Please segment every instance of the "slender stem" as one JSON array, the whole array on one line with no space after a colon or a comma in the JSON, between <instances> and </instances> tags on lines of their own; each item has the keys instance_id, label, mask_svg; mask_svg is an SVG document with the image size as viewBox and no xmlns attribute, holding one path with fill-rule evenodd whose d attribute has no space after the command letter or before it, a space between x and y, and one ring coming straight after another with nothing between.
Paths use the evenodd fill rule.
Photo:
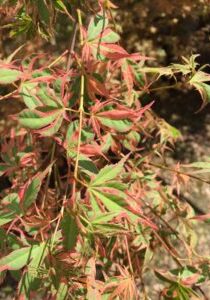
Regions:
<instances>
[{"instance_id":1,"label":"slender stem","mask_svg":"<svg viewBox=\"0 0 210 300\"><path fill-rule=\"evenodd\" d=\"M83 41L82 27L83 26L82 23L81 10L79 9L77 9L78 20L80 28L80 42L81 46L83 46L84 40Z\"/></svg>"},{"instance_id":2,"label":"slender stem","mask_svg":"<svg viewBox=\"0 0 210 300\"><path fill-rule=\"evenodd\" d=\"M62 58L62 57L66 55L67 51L67 50L63 53L49 64L47 67L48 68L50 68L59 62Z\"/></svg>"},{"instance_id":3,"label":"slender stem","mask_svg":"<svg viewBox=\"0 0 210 300\"><path fill-rule=\"evenodd\" d=\"M83 110L84 92L84 75L82 75L81 78L80 96L80 100L79 117L79 132L78 137L77 152L75 166L74 175L75 179L77 179L78 171L79 155L80 155L81 139L82 128L83 120Z\"/></svg>"},{"instance_id":4,"label":"slender stem","mask_svg":"<svg viewBox=\"0 0 210 300\"><path fill-rule=\"evenodd\" d=\"M79 132L78 137L77 152L75 165L74 174L74 178L77 179L78 177L78 169L80 152L81 142L81 138L83 121L84 103L84 96L85 78L83 73L83 69L82 71L80 89L80 97L79 116ZM78 20L80 27L80 42L82 48L83 43L82 24L81 12L78 8L77 12L78 16Z\"/></svg>"},{"instance_id":5,"label":"slender stem","mask_svg":"<svg viewBox=\"0 0 210 300\"><path fill-rule=\"evenodd\" d=\"M179 86L179 83L176 83L176 84L164 86L160 87L154 88L149 89L149 92L152 92L162 90L170 89L175 88Z\"/></svg>"},{"instance_id":6,"label":"slender stem","mask_svg":"<svg viewBox=\"0 0 210 300\"><path fill-rule=\"evenodd\" d=\"M169 167L163 165L152 163L144 162L145 165L150 165L160 169L166 170L172 172L182 175L188 176L188 177L199 181L210 185L210 181L204 179L191 174L176 170L172 169Z\"/></svg>"},{"instance_id":7,"label":"slender stem","mask_svg":"<svg viewBox=\"0 0 210 300\"><path fill-rule=\"evenodd\" d=\"M52 251L55 243L56 234L57 234L60 223L64 213L64 206L62 206L61 209L61 211L60 211L56 226L53 234L50 246L50 250Z\"/></svg>"},{"instance_id":8,"label":"slender stem","mask_svg":"<svg viewBox=\"0 0 210 300\"><path fill-rule=\"evenodd\" d=\"M73 109L69 108L65 108L66 111L70 111L76 113L80 113L80 111L78 110ZM89 116L91 116L91 113L90 113L83 111L83 114L85 114Z\"/></svg>"}]
</instances>

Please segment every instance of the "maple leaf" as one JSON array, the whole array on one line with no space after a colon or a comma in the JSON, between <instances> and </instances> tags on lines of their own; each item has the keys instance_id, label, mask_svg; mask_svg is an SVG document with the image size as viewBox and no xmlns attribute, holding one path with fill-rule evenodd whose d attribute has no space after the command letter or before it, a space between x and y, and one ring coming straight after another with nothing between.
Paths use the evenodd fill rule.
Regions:
<instances>
[{"instance_id":1,"label":"maple leaf","mask_svg":"<svg viewBox=\"0 0 210 300\"><path fill-rule=\"evenodd\" d=\"M83 46L82 55L83 60L86 61L90 60L90 59L91 54L94 58L99 58L103 60L104 56L104 54L114 50L109 47L116 47L115 43L119 41L119 36L109 28L107 28L108 26L108 19L103 15L99 14L92 18L89 24L87 31L84 27L82 30L83 34L83 37L85 41ZM119 46L120 51L124 51L122 47Z\"/></svg>"},{"instance_id":2,"label":"maple leaf","mask_svg":"<svg viewBox=\"0 0 210 300\"><path fill-rule=\"evenodd\" d=\"M189 83L191 85L197 89L201 96L203 101L203 104L199 110L201 110L206 103L210 102L210 85L205 82L210 82L210 75L202 71L197 71L190 80Z\"/></svg>"}]
</instances>

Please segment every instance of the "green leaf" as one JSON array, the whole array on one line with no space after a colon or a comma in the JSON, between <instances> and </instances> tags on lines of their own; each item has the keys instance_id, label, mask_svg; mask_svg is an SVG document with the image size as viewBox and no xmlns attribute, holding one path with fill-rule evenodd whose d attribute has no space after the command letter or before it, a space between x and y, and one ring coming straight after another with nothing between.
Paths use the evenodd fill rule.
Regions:
<instances>
[{"instance_id":1,"label":"green leaf","mask_svg":"<svg viewBox=\"0 0 210 300\"><path fill-rule=\"evenodd\" d=\"M81 167L85 172L86 173L90 173L88 172L95 174L99 173L98 172L98 170L94 163L91 160L87 159L79 159L79 167Z\"/></svg>"},{"instance_id":2,"label":"green leaf","mask_svg":"<svg viewBox=\"0 0 210 300\"><path fill-rule=\"evenodd\" d=\"M28 186L24 195L23 202L23 208L26 209L31 206L31 205L36 199L40 189L41 185L41 180L38 178L34 178Z\"/></svg>"},{"instance_id":3,"label":"green leaf","mask_svg":"<svg viewBox=\"0 0 210 300\"><path fill-rule=\"evenodd\" d=\"M210 85L209 85L205 83L201 82L202 83L193 83L193 85L200 93L202 98L205 102L209 102L210 100Z\"/></svg>"},{"instance_id":4,"label":"green leaf","mask_svg":"<svg viewBox=\"0 0 210 300\"><path fill-rule=\"evenodd\" d=\"M6 256L2 257L0 260L0 272L4 271L5 270L16 270L20 269L26 265L31 261L31 259L38 255L40 251L40 245L33 245L35 246L21 248L12 252Z\"/></svg>"},{"instance_id":5,"label":"green leaf","mask_svg":"<svg viewBox=\"0 0 210 300\"><path fill-rule=\"evenodd\" d=\"M123 198L119 197L120 196L113 195L109 193L103 192L98 189L94 189L90 191L97 197L97 198L101 200L106 207L110 212L115 212L119 213L125 211L124 207L126 207L126 204Z\"/></svg>"},{"instance_id":6,"label":"green leaf","mask_svg":"<svg viewBox=\"0 0 210 300\"><path fill-rule=\"evenodd\" d=\"M21 85L20 90L20 94L23 98L23 100L25 104L29 109L33 109L40 105L40 103L36 97L35 98L37 83L27 82L23 82Z\"/></svg>"},{"instance_id":7,"label":"green leaf","mask_svg":"<svg viewBox=\"0 0 210 300\"><path fill-rule=\"evenodd\" d=\"M108 20L103 16L102 15L98 15L93 18L92 18L88 27L88 41L93 40L98 37L101 32L106 28L108 24Z\"/></svg>"},{"instance_id":8,"label":"green leaf","mask_svg":"<svg viewBox=\"0 0 210 300\"><path fill-rule=\"evenodd\" d=\"M101 41L104 43L115 43L119 41L120 40L120 36L116 33L110 30L110 32L102 37Z\"/></svg>"},{"instance_id":9,"label":"green leaf","mask_svg":"<svg viewBox=\"0 0 210 300\"><path fill-rule=\"evenodd\" d=\"M204 72L200 71L199 71L194 74L194 76L190 79L189 83L197 89L201 95L202 98L205 102L210 101L210 85L209 85L203 82L207 82L210 81L210 75Z\"/></svg>"},{"instance_id":10,"label":"green leaf","mask_svg":"<svg viewBox=\"0 0 210 300\"><path fill-rule=\"evenodd\" d=\"M104 192L103 192L98 189L91 189L91 195L99 199L104 205L106 207L108 211L117 213L121 213L125 212L130 218L134 223L139 217L130 211L126 209L126 205L127 205L123 198L123 197L118 196ZM123 195L122 192L121 195Z\"/></svg>"},{"instance_id":11,"label":"green leaf","mask_svg":"<svg viewBox=\"0 0 210 300\"><path fill-rule=\"evenodd\" d=\"M31 261L27 266L27 272L25 272L20 282L19 286L19 293L24 296L28 299L30 299L30 292L38 289L41 283L40 274L42 274L42 267L44 260L48 253L48 241L40 244L39 250L37 254L33 257Z\"/></svg>"},{"instance_id":12,"label":"green leaf","mask_svg":"<svg viewBox=\"0 0 210 300\"><path fill-rule=\"evenodd\" d=\"M195 162L191 164L190 163L190 167L197 168L206 169L210 169L210 162Z\"/></svg>"},{"instance_id":13,"label":"green leaf","mask_svg":"<svg viewBox=\"0 0 210 300\"><path fill-rule=\"evenodd\" d=\"M73 142L72 139L73 136L75 132L76 131L78 130L78 126L79 124L78 120L74 120L76 121L71 122L68 127L66 135L66 140L68 144L68 146L70 146L71 147Z\"/></svg>"},{"instance_id":14,"label":"green leaf","mask_svg":"<svg viewBox=\"0 0 210 300\"><path fill-rule=\"evenodd\" d=\"M127 233L127 230L123 227L119 225L115 224L108 224L106 223L102 224L94 223L93 225L92 223L93 229L94 234L99 233L97 234L111 235L115 235L121 233Z\"/></svg>"},{"instance_id":15,"label":"green leaf","mask_svg":"<svg viewBox=\"0 0 210 300\"><path fill-rule=\"evenodd\" d=\"M99 214L101 211L98 204L97 200L94 194L94 192L93 194L90 190L89 192L90 196L90 201L92 209L92 211L96 213L97 214Z\"/></svg>"},{"instance_id":16,"label":"green leaf","mask_svg":"<svg viewBox=\"0 0 210 300\"><path fill-rule=\"evenodd\" d=\"M0 226L2 226L14 220L15 214L12 212L3 212L5 213L1 213L0 216Z\"/></svg>"},{"instance_id":17,"label":"green leaf","mask_svg":"<svg viewBox=\"0 0 210 300\"><path fill-rule=\"evenodd\" d=\"M21 214L21 210L19 204L20 200L18 194L14 193L11 193L2 200L2 203L7 205L6 207L6 211L1 213L0 216L0 226L4 225L12 221L13 221L16 216Z\"/></svg>"},{"instance_id":18,"label":"green leaf","mask_svg":"<svg viewBox=\"0 0 210 300\"><path fill-rule=\"evenodd\" d=\"M62 10L65 11L68 9L66 7L62 0L54 0L54 4L57 8Z\"/></svg>"},{"instance_id":19,"label":"green leaf","mask_svg":"<svg viewBox=\"0 0 210 300\"><path fill-rule=\"evenodd\" d=\"M50 126L50 127L43 130L42 133L43 136L51 136L55 134L60 128L62 124L63 120L63 116L61 115L62 116L58 116L52 124L52 126Z\"/></svg>"},{"instance_id":20,"label":"green leaf","mask_svg":"<svg viewBox=\"0 0 210 300\"><path fill-rule=\"evenodd\" d=\"M12 193L8 195L2 200L1 201L2 203L7 205L7 209L9 209L9 210L18 214L22 212L21 211L19 204L20 200L18 194L16 193Z\"/></svg>"},{"instance_id":21,"label":"green leaf","mask_svg":"<svg viewBox=\"0 0 210 300\"><path fill-rule=\"evenodd\" d=\"M190 80L189 82L192 84L196 82L203 83L201 82L206 82L210 81L210 75L207 73L201 71L197 71Z\"/></svg>"},{"instance_id":22,"label":"green leaf","mask_svg":"<svg viewBox=\"0 0 210 300\"><path fill-rule=\"evenodd\" d=\"M66 213L63 218L61 224L61 226L63 234L63 240L64 246L66 250L70 250L75 247L77 241L78 233L79 232L78 229L75 219L68 213Z\"/></svg>"},{"instance_id":23,"label":"green leaf","mask_svg":"<svg viewBox=\"0 0 210 300\"><path fill-rule=\"evenodd\" d=\"M44 84L40 84L40 86L37 91L37 95L39 99L40 99L43 104L49 107L58 108L62 105L62 103L57 97L53 98L53 94L52 96L47 89L47 86Z\"/></svg>"},{"instance_id":24,"label":"green leaf","mask_svg":"<svg viewBox=\"0 0 210 300\"><path fill-rule=\"evenodd\" d=\"M99 186L104 184L105 182L110 181L114 179L122 172L123 168L123 163L121 162L117 163L119 164L112 165L108 165L101 169L97 175L91 183L91 187L94 187Z\"/></svg>"},{"instance_id":25,"label":"green leaf","mask_svg":"<svg viewBox=\"0 0 210 300\"><path fill-rule=\"evenodd\" d=\"M101 123L102 124L106 126L119 132L127 132L131 129L132 125L133 125L131 121L125 120L112 120L110 119L97 116L97 118Z\"/></svg>"},{"instance_id":26,"label":"green leaf","mask_svg":"<svg viewBox=\"0 0 210 300\"><path fill-rule=\"evenodd\" d=\"M43 116L39 115L37 111L27 110L28 109L24 110L19 114L19 121L22 126L32 129L39 129L48 125L52 123L56 118L60 112L56 109L54 112L54 114L48 114L50 115L45 114L45 116ZM52 109L53 111L53 108Z\"/></svg>"},{"instance_id":27,"label":"green leaf","mask_svg":"<svg viewBox=\"0 0 210 300\"><path fill-rule=\"evenodd\" d=\"M0 68L0 84L9 84L14 82L18 80L21 76L22 72L17 70L11 69L2 68L1 70Z\"/></svg>"},{"instance_id":28,"label":"green leaf","mask_svg":"<svg viewBox=\"0 0 210 300\"><path fill-rule=\"evenodd\" d=\"M94 218L91 222L91 224L100 224L107 223L112 220L112 219L118 215L118 213L116 212L108 212L110 213L105 213L101 214L101 213L99 214L95 217Z\"/></svg>"},{"instance_id":29,"label":"green leaf","mask_svg":"<svg viewBox=\"0 0 210 300\"><path fill-rule=\"evenodd\" d=\"M60 282L58 290L56 296L56 300L66 300L68 295L68 285L66 283L62 282Z\"/></svg>"}]
</instances>

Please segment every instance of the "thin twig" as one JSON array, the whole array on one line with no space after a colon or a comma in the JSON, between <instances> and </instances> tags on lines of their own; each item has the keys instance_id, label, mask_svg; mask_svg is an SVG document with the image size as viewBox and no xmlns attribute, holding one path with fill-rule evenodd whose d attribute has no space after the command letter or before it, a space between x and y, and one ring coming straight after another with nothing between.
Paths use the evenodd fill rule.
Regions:
<instances>
[{"instance_id":1,"label":"thin twig","mask_svg":"<svg viewBox=\"0 0 210 300\"><path fill-rule=\"evenodd\" d=\"M78 137L77 152L75 165L74 174L74 178L77 179L78 179L78 169L80 152L81 142L82 127L83 121L84 102L84 89L85 79L84 74L81 75L80 93L80 97L79 116L79 130ZM79 24L80 26L80 41L81 47L83 44L83 39L82 28L82 24L81 11L78 9L77 11Z\"/></svg>"},{"instance_id":2,"label":"thin twig","mask_svg":"<svg viewBox=\"0 0 210 300\"><path fill-rule=\"evenodd\" d=\"M191 174L180 171L173 169L170 168L170 167L162 165L149 162L143 162L146 166L146 164L157 168L165 170L176 173L180 175L184 175L188 177L196 180L210 185L210 181L204 179Z\"/></svg>"}]
</instances>

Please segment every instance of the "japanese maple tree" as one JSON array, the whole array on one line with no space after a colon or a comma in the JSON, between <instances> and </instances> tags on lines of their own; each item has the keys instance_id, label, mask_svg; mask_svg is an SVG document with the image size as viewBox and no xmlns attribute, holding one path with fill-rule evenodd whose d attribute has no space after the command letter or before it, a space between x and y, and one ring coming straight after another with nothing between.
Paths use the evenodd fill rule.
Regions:
<instances>
[{"instance_id":1,"label":"japanese maple tree","mask_svg":"<svg viewBox=\"0 0 210 300\"><path fill-rule=\"evenodd\" d=\"M34 299L38 295L43 299L150 299L144 283L146 274L154 273L165 285L159 294L160 299L200 299L202 291L199 285L209 277L209 258L200 256L196 251L196 246L193 240L193 227L196 222L208 220L209 214L197 216L189 204L179 201L179 188L191 179L200 180L208 184L207 180L193 175L194 171L205 172L210 171L210 163L197 162L186 166L177 165L170 167L157 162L181 135L178 131L152 112L154 100L150 95L153 84L157 86L160 77L182 78L182 84L195 88L200 92L204 104L208 101L210 93L210 76L197 66L195 54L189 59L183 58L183 64L174 64L168 67L151 67L152 58L137 53L129 54L120 44L120 37L116 30L112 11L117 8L110 0L86 1L39 0L35 1L20 1L1 1L1 9L11 13L16 22L9 25L13 39L22 33L30 37L38 35L46 39L53 36L59 16L66 19L72 26L69 48L58 56L51 53L33 54L20 60L15 57L22 48L18 48L8 57L3 57L0 63L0 83L3 91L0 106L9 98L22 106L20 112L9 117L13 122L11 126L5 125L1 138L1 153L0 174L9 180L9 187L1 192L0 232L1 236L0 245L1 249L0 268L2 279L8 271L17 281L17 299ZM175 267L163 269L155 268L153 261L159 260L160 251L172 258ZM174 176L167 185L161 179L159 170L170 172Z\"/></svg>"}]
</instances>

